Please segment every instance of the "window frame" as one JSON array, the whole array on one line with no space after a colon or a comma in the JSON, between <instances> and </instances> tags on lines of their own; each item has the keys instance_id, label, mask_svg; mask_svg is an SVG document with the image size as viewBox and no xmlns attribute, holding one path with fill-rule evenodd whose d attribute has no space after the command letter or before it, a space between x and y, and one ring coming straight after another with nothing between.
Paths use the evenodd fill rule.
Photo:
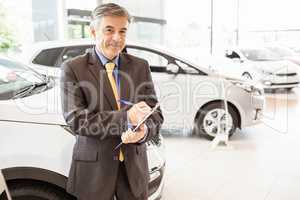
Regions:
<instances>
[{"instance_id":1,"label":"window frame","mask_svg":"<svg viewBox=\"0 0 300 200\"><path fill-rule=\"evenodd\" d=\"M128 48L140 50L153 53L158 55L161 56L166 59L168 63L167 64L166 66L152 66L150 65L151 72L156 72L151 70L153 69L151 68L165 68L165 70L162 69L158 72L167 73L168 73L167 69L167 65L170 64L174 64L179 67L179 71L178 74L188 74L195 75L195 73L188 73L180 66L178 64L176 61L176 60L184 64L185 64L192 69L198 72L196 75L207 75L206 73L186 62L180 59L169 55L160 51L153 49L145 47L134 45L126 45L125 50L122 50L127 53L127 50Z\"/></svg>"}]
</instances>

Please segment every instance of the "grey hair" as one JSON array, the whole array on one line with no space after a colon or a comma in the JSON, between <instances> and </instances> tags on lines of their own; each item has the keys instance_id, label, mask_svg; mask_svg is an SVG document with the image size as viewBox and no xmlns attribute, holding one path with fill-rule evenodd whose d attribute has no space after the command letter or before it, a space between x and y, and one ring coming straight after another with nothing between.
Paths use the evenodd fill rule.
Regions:
<instances>
[{"instance_id":1,"label":"grey hair","mask_svg":"<svg viewBox=\"0 0 300 200\"><path fill-rule=\"evenodd\" d=\"M132 18L127 10L123 7L117 4L113 3L106 3L108 4L103 4L96 7L93 11L91 15L92 20L91 25L92 26L96 26L102 17L107 16L115 16L126 17L129 23L131 22Z\"/></svg>"}]
</instances>

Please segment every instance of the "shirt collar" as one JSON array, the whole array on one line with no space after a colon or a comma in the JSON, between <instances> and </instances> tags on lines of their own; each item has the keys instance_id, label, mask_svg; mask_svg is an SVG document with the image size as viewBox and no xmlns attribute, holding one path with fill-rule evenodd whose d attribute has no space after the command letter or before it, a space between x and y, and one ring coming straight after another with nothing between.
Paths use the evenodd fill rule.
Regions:
<instances>
[{"instance_id":1,"label":"shirt collar","mask_svg":"<svg viewBox=\"0 0 300 200\"><path fill-rule=\"evenodd\" d=\"M105 66L106 63L111 61L108 59L95 47L95 51L102 64ZM115 57L112 61L116 66L118 69L119 63L119 55L116 56L118 57Z\"/></svg>"}]
</instances>

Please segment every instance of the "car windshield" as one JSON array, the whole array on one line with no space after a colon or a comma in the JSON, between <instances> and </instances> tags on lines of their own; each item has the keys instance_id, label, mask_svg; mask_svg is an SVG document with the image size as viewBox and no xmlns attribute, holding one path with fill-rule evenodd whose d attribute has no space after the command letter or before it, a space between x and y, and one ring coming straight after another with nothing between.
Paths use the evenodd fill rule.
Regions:
<instances>
[{"instance_id":1,"label":"car windshield","mask_svg":"<svg viewBox=\"0 0 300 200\"><path fill-rule=\"evenodd\" d=\"M277 54L282 58L294 56L294 52L291 50L287 48L281 47L267 47L268 49Z\"/></svg>"},{"instance_id":2,"label":"car windshield","mask_svg":"<svg viewBox=\"0 0 300 200\"><path fill-rule=\"evenodd\" d=\"M279 60L283 59L279 55L275 53L270 50L263 48L259 49L241 49L241 51L246 58L253 61L270 61Z\"/></svg>"},{"instance_id":3,"label":"car windshield","mask_svg":"<svg viewBox=\"0 0 300 200\"><path fill-rule=\"evenodd\" d=\"M37 84L41 84L45 81L44 77L40 75L36 72L21 64L17 62L3 58L0 58L0 100L12 98L13 94L23 89L31 86Z\"/></svg>"}]
</instances>

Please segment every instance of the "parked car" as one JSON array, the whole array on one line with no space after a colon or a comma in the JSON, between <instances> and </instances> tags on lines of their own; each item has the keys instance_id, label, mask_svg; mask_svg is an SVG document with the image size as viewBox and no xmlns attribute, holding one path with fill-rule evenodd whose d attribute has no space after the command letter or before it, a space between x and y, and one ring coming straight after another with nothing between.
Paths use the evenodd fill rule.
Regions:
<instances>
[{"instance_id":1,"label":"parked car","mask_svg":"<svg viewBox=\"0 0 300 200\"><path fill-rule=\"evenodd\" d=\"M264 47L235 47L237 48L227 49L225 56L231 60L233 63L226 68L226 73L234 76L243 77L246 79L254 80L258 82L266 89L275 89L282 88L291 89L298 86L300 79L299 73L298 66L292 62L284 59L276 53Z\"/></svg>"},{"instance_id":2,"label":"parked car","mask_svg":"<svg viewBox=\"0 0 300 200\"><path fill-rule=\"evenodd\" d=\"M75 198L66 193L65 189L70 166L73 148L76 139L67 126L63 117L60 102L60 88L58 83L47 77L36 72L24 65L6 58L0 56L0 128L1 132L0 137L0 168L5 176L13 199L26 199L46 200L63 199L67 200ZM164 180L165 160L163 138L160 136L147 143L147 149L150 179L149 184L149 200L153 200L159 198L162 192ZM2 195L1 200L5 199Z\"/></svg>"},{"instance_id":3,"label":"parked car","mask_svg":"<svg viewBox=\"0 0 300 200\"><path fill-rule=\"evenodd\" d=\"M130 54L144 59L149 62L158 97L161 101L165 120L162 129L169 131L179 131L185 133L193 133L202 135L210 139L214 138L216 134L222 130L227 122L230 135L234 133L237 128L241 128L259 123L261 118L264 104L264 94L262 89L246 81L226 77L222 77L213 73L205 67L194 64L167 51L160 48L155 48L139 44L127 44L124 51ZM84 53L87 48L91 48L94 44L89 40L81 40L77 41L55 42L40 43L30 51L30 55L27 54L27 61L34 69L46 74L59 78L60 74L60 65L66 60ZM221 87L222 83L226 86L226 98L229 105L229 115L225 115L223 100L223 91ZM165 95L173 94L165 98ZM52 54L57 56L51 56Z\"/></svg>"}]
</instances>

